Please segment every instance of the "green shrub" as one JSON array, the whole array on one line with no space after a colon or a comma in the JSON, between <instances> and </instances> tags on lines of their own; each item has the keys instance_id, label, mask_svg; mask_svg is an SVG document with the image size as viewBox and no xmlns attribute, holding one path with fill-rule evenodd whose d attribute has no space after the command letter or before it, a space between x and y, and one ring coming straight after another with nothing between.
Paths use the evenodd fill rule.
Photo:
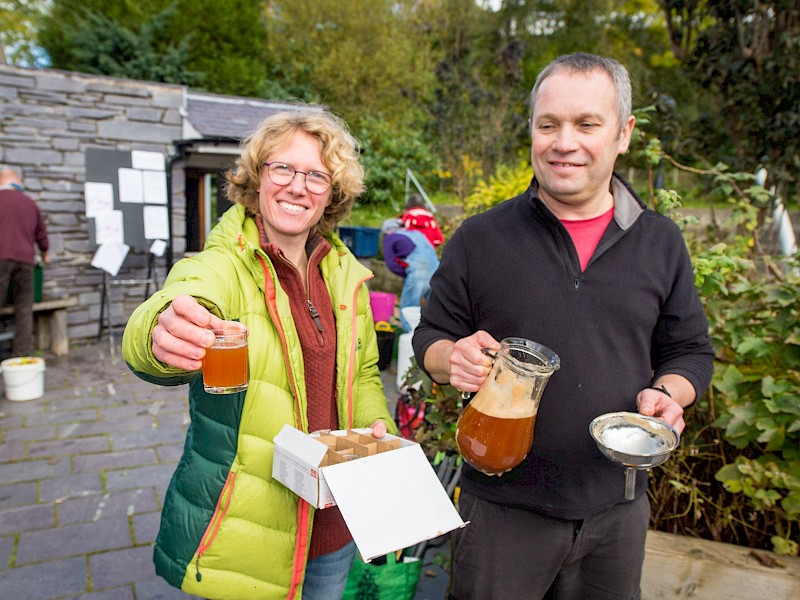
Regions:
<instances>
[{"instance_id":1,"label":"green shrub","mask_svg":"<svg viewBox=\"0 0 800 600\"><path fill-rule=\"evenodd\" d=\"M399 214L402 208L404 200L406 169L410 168L425 189L433 189L438 179L435 173L437 160L416 127L396 128L380 118L365 118L353 131L362 144L362 163L365 169L367 190L359 200L359 205L382 206L391 207L391 212Z\"/></svg>"}]
</instances>

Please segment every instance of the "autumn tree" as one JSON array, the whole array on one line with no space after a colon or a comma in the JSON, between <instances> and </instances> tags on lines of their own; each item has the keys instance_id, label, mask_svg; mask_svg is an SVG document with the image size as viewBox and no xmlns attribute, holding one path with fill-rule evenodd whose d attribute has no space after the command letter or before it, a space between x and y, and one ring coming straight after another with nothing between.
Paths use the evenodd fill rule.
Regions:
<instances>
[{"instance_id":1,"label":"autumn tree","mask_svg":"<svg viewBox=\"0 0 800 600\"><path fill-rule=\"evenodd\" d=\"M41 66L44 52L35 44L36 28L45 8L47 0L0 0L0 64L6 63L30 66Z\"/></svg>"},{"instance_id":2,"label":"autumn tree","mask_svg":"<svg viewBox=\"0 0 800 600\"><path fill-rule=\"evenodd\" d=\"M265 40L259 4L246 0L85 0L54 0L39 32L38 40L48 53L54 68L93 72L119 76L189 84L207 91L227 94L261 96L266 91Z\"/></svg>"},{"instance_id":3,"label":"autumn tree","mask_svg":"<svg viewBox=\"0 0 800 600\"><path fill-rule=\"evenodd\" d=\"M438 151L456 180L458 191L470 190L476 176L484 179L493 174L499 164L516 165L518 160L527 156L529 146L528 109L529 93L539 72L557 56L580 51L610 56L624 64L632 75L635 107L657 103L675 110L674 97L682 100L676 111L691 113L695 94L679 76L678 63L671 55L663 19L655 0L503 0L491 3L462 0L438 0L425 3L436 76L435 94L430 106Z\"/></svg>"},{"instance_id":4,"label":"autumn tree","mask_svg":"<svg viewBox=\"0 0 800 600\"><path fill-rule=\"evenodd\" d=\"M293 92L295 99L322 104L345 119L362 145L368 190L361 198L361 203L402 205L406 168L411 169L429 191L436 184L435 169L437 162L429 146L429 118L425 110L431 82L430 55L422 34L425 25L414 1L362 0L269 0L266 4L267 49L271 83L278 91Z\"/></svg>"},{"instance_id":5,"label":"autumn tree","mask_svg":"<svg viewBox=\"0 0 800 600\"><path fill-rule=\"evenodd\" d=\"M409 127L418 126L422 114L419 108L427 89L429 58L426 49L420 42L413 1L374 0L368 3L358 0L267 0L266 29L268 61L272 76L283 88L297 90L303 95L302 99L326 104L353 124L366 116L383 118L389 123Z\"/></svg>"},{"instance_id":6,"label":"autumn tree","mask_svg":"<svg viewBox=\"0 0 800 600\"><path fill-rule=\"evenodd\" d=\"M793 0L786 1L708 0L659 0L665 16L673 53L682 62L686 74L697 87L712 90L720 99L702 114L694 131L702 152L712 157L719 157L720 138L726 141L731 153L729 159L737 169L752 172L759 163L767 162L773 181L785 184L796 180L800 159L800 2ZM703 145L709 131L719 133Z\"/></svg>"},{"instance_id":7,"label":"autumn tree","mask_svg":"<svg viewBox=\"0 0 800 600\"><path fill-rule=\"evenodd\" d=\"M426 39L435 60L433 67L435 81L428 107L431 117L431 135L446 170L452 180L453 190L463 198L477 181L492 174L497 166L516 154L524 140L526 128L525 111L526 91L522 81L521 62L524 46L514 32L503 28L498 14L469 0L440 0L425 4L422 20L426 23Z\"/></svg>"},{"instance_id":8,"label":"autumn tree","mask_svg":"<svg viewBox=\"0 0 800 600\"><path fill-rule=\"evenodd\" d=\"M200 74L187 71L187 38L182 39L178 44L164 45L159 41L164 38L168 23L174 12L174 8L167 8L144 22L138 29L131 29L107 16L85 9L79 11L79 20L63 26L61 32L69 50L62 54L55 54L54 66L68 70L100 74L123 78L191 85L200 80Z\"/></svg>"}]
</instances>

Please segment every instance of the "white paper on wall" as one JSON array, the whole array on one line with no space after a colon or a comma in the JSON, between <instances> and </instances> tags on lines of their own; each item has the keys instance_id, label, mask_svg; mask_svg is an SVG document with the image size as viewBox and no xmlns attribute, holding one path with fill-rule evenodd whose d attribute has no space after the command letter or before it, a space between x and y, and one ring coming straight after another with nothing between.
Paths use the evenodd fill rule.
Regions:
<instances>
[{"instance_id":1,"label":"white paper on wall","mask_svg":"<svg viewBox=\"0 0 800 600\"><path fill-rule=\"evenodd\" d=\"M132 150L131 155L133 169L151 170L154 171L165 171L165 161L163 153Z\"/></svg>"},{"instance_id":2,"label":"white paper on wall","mask_svg":"<svg viewBox=\"0 0 800 600\"><path fill-rule=\"evenodd\" d=\"M167 204L167 190L166 173L163 171L142 171L143 183L143 198L145 203L156 204Z\"/></svg>"},{"instance_id":3,"label":"white paper on wall","mask_svg":"<svg viewBox=\"0 0 800 600\"><path fill-rule=\"evenodd\" d=\"M111 183L99 182L86 182L84 185L84 192L86 211L86 216L91 218L102 212L113 210L113 186Z\"/></svg>"},{"instance_id":4,"label":"white paper on wall","mask_svg":"<svg viewBox=\"0 0 800 600\"><path fill-rule=\"evenodd\" d=\"M119 168L118 174L120 202L139 203L143 203L143 184L142 171L137 169Z\"/></svg>"},{"instance_id":5,"label":"white paper on wall","mask_svg":"<svg viewBox=\"0 0 800 600\"><path fill-rule=\"evenodd\" d=\"M98 245L109 243L124 243L123 214L121 210L111 210L98 213L95 217L95 240Z\"/></svg>"},{"instance_id":6,"label":"white paper on wall","mask_svg":"<svg viewBox=\"0 0 800 600\"><path fill-rule=\"evenodd\" d=\"M145 205L143 209L144 225L144 235L145 239L166 239L169 237L168 224L168 214L166 206L153 206Z\"/></svg>"}]
</instances>

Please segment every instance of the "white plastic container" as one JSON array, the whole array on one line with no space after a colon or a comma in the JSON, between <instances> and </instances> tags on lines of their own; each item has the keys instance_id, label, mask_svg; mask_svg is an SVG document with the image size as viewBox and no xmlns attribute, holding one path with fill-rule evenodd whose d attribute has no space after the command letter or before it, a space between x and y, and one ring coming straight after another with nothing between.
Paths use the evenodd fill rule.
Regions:
<instances>
[{"instance_id":1,"label":"white plastic container","mask_svg":"<svg viewBox=\"0 0 800 600\"><path fill-rule=\"evenodd\" d=\"M414 306L401 309L403 315L411 327L411 331L400 335L398 339L397 366L397 377L396 382L398 390L402 390L405 379L405 372L410 368L413 355L412 340L414 330L421 320L421 307Z\"/></svg>"},{"instance_id":2,"label":"white plastic container","mask_svg":"<svg viewBox=\"0 0 800 600\"><path fill-rule=\"evenodd\" d=\"M421 320L421 306L409 306L401 309L401 313L408 323L411 329L409 333L412 333Z\"/></svg>"},{"instance_id":3,"label":"white plastic container","mask_svg":"<svg viewBox=\"0 0 800 600\"><path fill-rule=\"evenodd\" d=\"M400 335L398 339L397 362L397 370L396 381L397 389L402 391L404 387L405 375L406 371L411 367L411 358L413 355L412 340L413 332L411 333L404 333Z\"/></svg>"},{"instance_id":4,"label":"white plastic container","mask_svg":"<svg viewBox=\"0 0 800 600\"><path fill-rule=\"evenodd\" d=\"M45 360L38 357L16 357L0 361L0 369L2 373L6 399L13 401L24 401L36 399L42 397L44 393Z\"/></svg>"}]
</instances>

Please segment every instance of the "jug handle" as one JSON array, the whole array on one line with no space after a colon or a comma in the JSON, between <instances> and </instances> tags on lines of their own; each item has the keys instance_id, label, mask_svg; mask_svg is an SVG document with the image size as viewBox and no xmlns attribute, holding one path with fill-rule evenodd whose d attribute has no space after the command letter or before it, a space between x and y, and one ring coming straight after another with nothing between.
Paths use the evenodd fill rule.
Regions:
<instances>
[{"instance_id":1,"label":"jug handle","mask_svg":"<svg viewBox=\"0 0 800 600\"><path fill-rule=\"evenodd\" d=\"M481 352L485 355L491 358L493 363L495 361L497 356L497 352L485 347L481 347Z\"/></svg>"},{"instance_id":2,"label":"jug handle","mask_svg":"<svg viewBox=\"0 0 800 600\"><path fill-rule=\"evenodd\" d=\"M492 359L492 365L497 357L497 351L493 352L490 348L482 347L481 352ZM473 393L464 391L461 393L462 400L468 400L472 397Z\"/></svg>"}]
</instances>

